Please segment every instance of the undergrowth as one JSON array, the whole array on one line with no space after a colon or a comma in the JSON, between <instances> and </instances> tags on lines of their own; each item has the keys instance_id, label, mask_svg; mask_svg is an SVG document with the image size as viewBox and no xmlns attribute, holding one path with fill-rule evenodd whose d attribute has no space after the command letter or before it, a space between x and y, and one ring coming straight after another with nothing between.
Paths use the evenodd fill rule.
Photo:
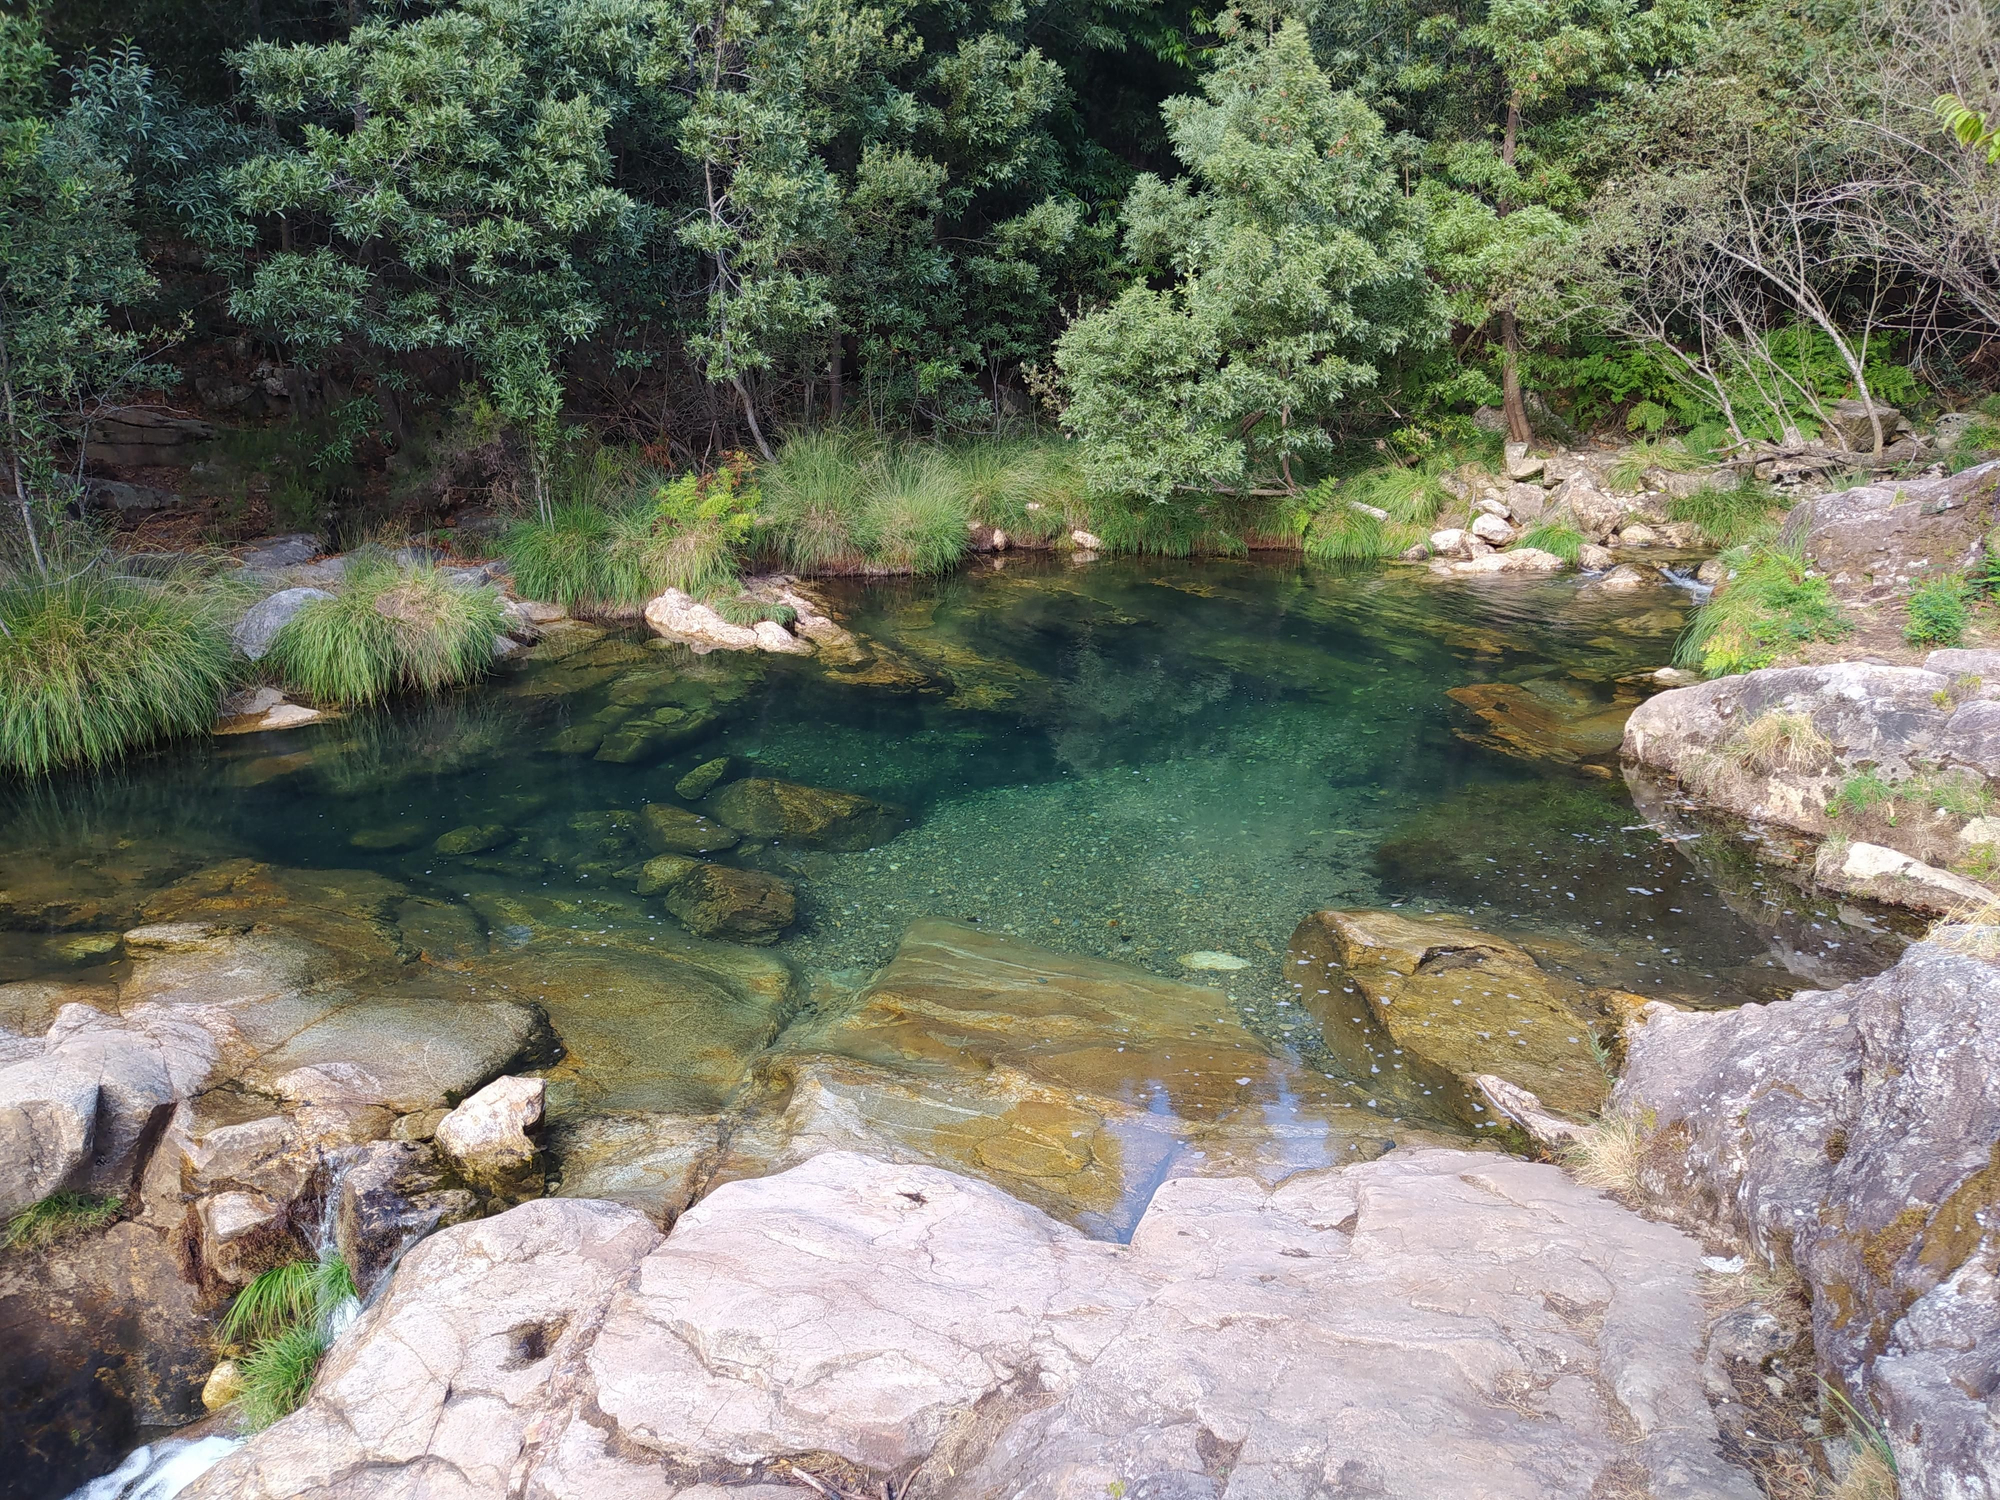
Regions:
<instances>
[{"instance_id":1,"label":"undergrowth","mask_svg":"<svg viewBox=\"0 0 2000 1500\"><path fill-rule=\"evenodd\" d=\"M1771 532L1779 502L1767 487L1747 478L1732 488L1705 486L1691 494L1670 499L1666 508L1670 521L1696 524L1716 545L1727 548L1759 540Z\"/></svg>"},{"instance_id":2,"label":"undergrowth","mask_svg":"<svg viewBox=\"0 0 2000 1500\"><path fill-rule=\"evenodd\" d=\"M127 578L93 565L51 580L24 574L0 585L0 770L34 776L73 766L98 766L161 738L205 732L233 675L233 650L226 625L226 595L220 586L194 576L161 580Z\"/></svg>"},{"instance_id":3,"label":"undergrowth","mask_svg":"<svg viewBox=\"0 0 2000 1500\"><path fill-rule=\"evenodd\" d=\"M335 1331L335 1321L358 1295L349 1269L337 1256L315 1260L291 1262L263 1272L239 1293L218 1330L217 1339L225 1345L248 1345L238 1364L244 1385L239 1401L246 1424L254 1431L270 1425L301 1406Z\"/></svg>"},{"instance_id":4,"label":"undergrowth","mask_svg":"<svg viewBox=\"0 0 2000 1500\"><path fill-rule=\"evenodd\" d=\"M381 551L365 549L352 556L335 597L310 602L277 633L268 658L272 670L287 685L322 703L366 704L399 689L433 691L470 680L486 670L492 661L494 641L505 623L498 594L489 587L465 587L429 563L402 567Z\"/></svg>"},{"instance_id":5,"label":"undergrowth","mask_svg":"<svg viewBox=\"0 0 2000 1500\"><path fill-rule=\"evenodd\" d=\"M1968 621L1972 591L1962 574L1946 573L1924 581L1913 590L1908 602L1904 637L1913 645L1954 646L1961 644Z\"/></svg>"},{"instance_id":6,"label":"undergrowth","mask_svg":"<svg viewBox=\"0 0 2000 1500\"><path fill-rule=\"evenodd\" d=\"M1809 642L1837 640L1853 629L1836 605L1826 578L1811 574L1800 555L1771 545L1756 545L1727 558L1735 573L1693 616L1676 646L1675 664L1698 668L1709 677L1741 673L1769 665L1785 652Z\"/></svg>"},{"instance_id":7,"label":"undergrowth","mask_svg":"<svg viewBox=\"0 0 2000 1500\"><path fill-rule=\"evenodd\" d=\"M11 1250L35 1248L106 1228L119 1217L121 1206L119 1199L64 1190L49 1195L13 1215L0 1239L0 1247Z\"/></svg>"},{"instance_id":8,"label":"undergrowth","mask_svg":"<svg viewBox=\"0 0 2000 1500\"><path fill-rule=\"evenodd\" d=\"M1534 549L1550 553L1573 565L1577 563L1586 539L1579 530L1560 521L1538 521L1525 530L1511 548Z\"/></svg>"}]
</instances>

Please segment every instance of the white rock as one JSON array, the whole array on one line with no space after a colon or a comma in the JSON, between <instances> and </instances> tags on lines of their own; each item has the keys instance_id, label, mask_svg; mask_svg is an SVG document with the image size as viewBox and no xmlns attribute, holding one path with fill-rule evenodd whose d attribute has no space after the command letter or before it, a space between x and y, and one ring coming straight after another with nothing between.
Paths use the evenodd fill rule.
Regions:
<instances>
[{"instance_id":1,"label":"white rock","mask_svg":"<svg viewBox=\"0 0 2000 1500\"><path fill-rule=\"evenodd\" d=\"M1815 863L1814 878L1818 884L1843 893L1866 896L1941 915L1963 908L1983 908L2000 899L1993 890L1965 877L1929 865L1899 851L1872 843L1856 842L1841 850L1835 843L1822 844Z\"/></svg>"},{"instance_id":2,"label":"white rock","mask_svg":"<svg viewBox=\"0 0 2000 1500\"><path fill-rule=\"evenodd\" d=\"M480 1180L502 1180L532 1165L536 1148L525 1132L542 1117L545 1088L543 1079L509 1076L492 1081L450 1112L436 1127L434 1139L440 1150L468 1176Z\"/></svg>"},{"instance_id":3,"label":"white rock","mask_svg":"<svg viewBox=\"0 0 2000 1500\"><path fill-rule=\"evenodd\" d=\"M1082 529L1074 529L1070 534L1070 540L1079 550L1094 551L1102 550L1105 544L1100 538Z\"/></svg>"},{"instance_id":4,"label":"white rock","mask_svg":"<svg viewBox=\"0 0 2000 1500\"><path fill-rule=\"evenodd\" d=\"M1618 538L1622 546L1645 547L1654 545L1659 539L1658 534L1650 527L1642 523L1634 523L1623 528Z\"/></svg>"},{"instance_id":5,"label":"white rock","mask_svg":"<svg viewBox=\"0 0 2000 1500\"><path fill-rule=\"evenodd\" d=\"M1508 474L1513 479L1518 481L1530 479L1542 473L1546 466L1546 459L1528 454L1528 444L1510 442L1505 445L1505 461Z\"/></svg>"},{"instance_id":6,"label":"white rock","mask_svg":"<svg viewBox=\"0 0 2000 1500\"><path fill-rule=\"evenodd\" d=\"M1565 565L1559 556L1539 549L1524 547L1516 547L1504 552L1492 552L1463 561L1438 561L1431 565L1433 571L1453 575L1478 575L1551 573L1560 571Z\"/></svg>"},{"instance_id":7,"label":"white rock","mask_svg":"<svg viewBox=\"0 0 2000 1500\"><path fill-rule=\"evenodd\" d=\"M1322 1494L1332 1474L1348 1492L1426 1498L1465 1494L1469 1475L1489 1500L1584 1500L1612 1462L1631 1462L1654 1495L1754 1500L1756 1486L1722 1456L1700 1376L1699 1244L1543 1167L1492 1154L1405 1150L1364 1166L1298 1174L1272 1192L1245 1178L1175 1179L1160 1185L1128 1245L1091 1240L989 1186L936 1169L829 1151L784 1174L727 1183L685 1213L664 1242L636 1212L584 1201L544 1200L436 1234L407 1255L386 1293L327 1358L308 1404L195 1483L182 1500L354 1500L514 1493L579 1500L705 1500L722 1492L689 1476L819 1451L869 1471L849 1488L932 1461L940 1498L1100 1496L1116 1481L1138 1494L1212 1494L1215 1445L1231 1453L1230 1493L1250 1497Z\"/></svg>"},{"instance_id":8,"label":"white rock","mask_svg":"<svg viewBox=\"0 0 2000 1500\"><path fill-rule=\"evenodd\" d=\"M1959 841L1969 845L1982 844L2000 846L2000 818L1988 816L1971 819L1957 834Z\"/></svg>"},{"instance_id":9,"label":"white rock","mask_svg":"<svg viewBox=\"0 0 2000 1500\"><path fill-rule=\"evenodd\" d=\"M1494 546L1503 546L1514 539L1515 529L1499 517L1489 514L1482 514L1474 518L1469 529L1473 536Z\"/></svg>"},{"instance_id":10,"label":"white rock","mask_svg":"<svg viewBox=\"0 0 2000 1500\"><path fill-rule=\"evenodd\" d=\"M1198 950L1180 955L1178 961L1182 967L1199 971L1236 971L1249 967L1249 961L1233 954L1211 950Z\"/></svg>"},{"instance_id":11,"label":"white rock","mask_svg":"<svg viewBox=\"0 0 2000 1500\"><path fill-rule=\"evenodd\" d=\"M1497 517L1503 520L1507 519L1510 513L1510 508L1507 503L1490 496L1485 496L1474 502L1475 509L1485 514Z\"/></svg>"},{"instance_id":12,"label":"white rock","mask_svg":"<svg viewBox=\"0 0 2000 1500\"><path fill-rule=\"evenodd\" d=\"M1615 557L1609 549L1595 544L1586 543L1579 549L1578 564L1582 570L1596 572L1611 569L1615 562Z\"/></svg>"},{"instance_id":13,"label":"white rock","mask_svg":"<svg viewBox=\"0 0 2000 1500\"><path fill-rule=\"evenodd\" d=\"M1462 555L1470 538L1470 532L1459 528L1446 528L1432 533L1428 539L1431 550L1440 557L1450 557Z\"/></svg>"}]
</instances>

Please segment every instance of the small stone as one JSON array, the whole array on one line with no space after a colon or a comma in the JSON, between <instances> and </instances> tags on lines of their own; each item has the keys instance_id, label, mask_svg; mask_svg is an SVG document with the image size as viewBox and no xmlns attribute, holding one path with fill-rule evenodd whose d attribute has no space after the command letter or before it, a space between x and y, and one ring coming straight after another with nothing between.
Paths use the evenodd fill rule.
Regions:
<instances>
[{"instance_id":1,"label":"small stone","mask_svg":"<svg viewBox=\"0 0 2000 1500\"><path fill-rule=\"evenodd\" d=\"M700 854L728 850L741 840L741 834L721 822L670 804L648 804L640 811L644 836L655 850L665 853Z\"/></svg>"},{"instance_id":2,"label":"small stone","mask_svg":"<svg viewBox=\"0 0 2000 1500\"><path fill-rule=\"evenodd\" d=\"M1105 544L1098 536L1081 529L1074 529L1070 534L1070 540L1077 549L1087 551L1098 551L1103 549Z\"/></svg>"},{"instance_id":3,"label":"small stone","mask_svg":"<svg viewBox=\"0 0 2000 1500\"><path fill-rule=\"evenodd\" d=\"M648 861L642 866L635 890L642 897L662 894L700 865L701 861L682 854L664 854Z\"/></svg>"},{"instance_id":4,"label":"small stone","mask_svg":"<svg viewBox=\"0 0 2000 1500\"><path fill-rule=\"evenodd\" d=\"M1636 547L1648 547L1656 544L1659 539L1658 534L1650 527L1642 523L1635 523L1625 527L1619 534L1619 541L1622 545Z\"/></svg>"},{"instance_id":5,"label":"small stone","mask_svg":"<svg viewBox=\"0 0 2000 1500\"><path fill-rule=\"evenodd\" d=\"M433 846L437 853L445 855L473 854L488 851L511 841L513 834L507 826L498 824L464 825L439 836Z\"/></svg>"},{"instance_id":6,"label":"small stone","mask_svg":"<svg viewBox=\"0 0 2000 1500\"><path fill-rule=\"evenodd\" d=\"M1988 816L1971 819L1959 832L1957 836L1960 842L1970 845L1991 845L2000 846L2000 818Z\"/></svg>"},{"instance_id":7,"label":"small stone","mask_svg":"<svg viewBox=\"0 0 2000 1500\"><path fill-rule=\"evenodd\" d=\"M1696 571L1696 582L1712 587L1717 586L1726 581L1729 569L1717 558L1711 558L1704 561Z\"/></svg>"},{"instance_id":8,"label":"small stone","mask_svg":"<svg viewBox=\"0 0 2000 1500\"><path fill-rule=\"evenodd\" d=\"M1616 559L1610 549L1596 544L1585 544L1579 549L1578 566L1582 571L1600 572L1613 568Z\"/></svg>"},{"instance_id":9,"label":"small stone","mask_svg":"<svg viewBox=\"0 0 2000 1500\"><path fill-rule=\"evenodd\" d=\"M675 794L686 800L697 802L728 775L732 762L731 757L723 756L706 761L679 779L674 786Z\"/></svg>"},{"instance_id":10,"label":"small stone","mask_svg":"<svg viewBox=\"0 0 2000 1500\"><path fill-rule=\"evenodd\" d=\"M1183 968L1200 971L1235 971L1249 967L1249 960L1224 952L1212 950L1196 950L1179 956L1178 961Z\"/></svg>"},{"instance_id":11,"label":"small stone","mask_svg":"<svg viewBox=\"0 0 2000 1500\"><path fill-rule=\"evenodd\" d=\"M1529 454L1527 443L1510 443L1505 445L1505 461L1507 472L1512 479L1520 481L1529 479L1541 474L1546 466L1546 459Z\"/></svg>"},{"instance_id":12,"label":"small stone","mask_svg":"<svg viewBox=\"0 0 2000 1500\"><path fill-rule=\"evenodd\" d=\"M245 1385L240 1368L234 1359L223 1359L213 1367L203 1384L201 1398L204 1408L211 1412L218 1411L241 1398Z\"/></svg>"},{"instance_id":13,"label":"small stone","mask_svg":"<svg viewBox=\"0 0 2000 1500\"><path fill-rule=\"evenodd\" d=\"M48 940L43 951L58 962L73 964L82 964L106 958L120 951L124 941L121 934L100 932L71 935Z\"/></svg>"},{"instance_id":14,"label":"small stone","mask_svg":"<svg viewBox=\"0 0 2000 1500\"><path fill-rule=\"evenodd\" d=\"M533 1166L536 1148L525 1132L542 1118L545 1086L542 1079L507 1075L486 1085L439 1121L433 1134L438 1149L467 1178L483 1185L504 1187L517 1180Z\"/></svg>"},{"instance_id":15,"label":"small stone","mask_svg":"<svg viewBox=\"0 0 2000 1500\"><path fill-rule=\"evenodd\" d=\"M762 872L711 864L700 864L671 885L664 894L666 909L694 935L760 944L771 942L796 919L796 897L789 883Z\"/></svg>"},{"instance_id":16,"label":"small stone","mask_svg":"<svg viewBox=\"0 0 2000 1500\"><path fill-rule=\"evenodd\" d=\"M1469 529L1474 537L1495 546L1503 546L1514 539L1514 528L1499 517L1489 514L1482 514L1474 518Z\"/></svg>"},{"instance_id":17,"label":"small stone","mask_svg":"<svg viewBox=\"0 0 2000 1500\"><path fill-rule=\"evenodd\" d=\"M1507 503L1490 496L1484 496L1474 502L1475 509L1485 514L1495 516L1505 520L1509 515L1509 507Z\"/></svg>"},{"instance_id":18,"label":"small stone","mask_svg":"<svg viewBox=\"0 0 2000 1500\"><path fill-rule=\"evenodd\" d=\"M1471 534L1461 528L1446 528L1432 533L1428 539L1431 550L1440 557L1454 557L1464 555Z\"/></svg>"},{"instance_id":19,"label":"small stone","mask_svg":"<svg viewBox=\"0 0 2000 1500\"><path fill-rule=\"evenodd\" d=\"M1611 570L1601 582L1601 587L1608 591L1623 592L1648 587L1658 582L1658 575L1654 570L1631 564L1620 564Z\"/></svg>"}]
</instances>

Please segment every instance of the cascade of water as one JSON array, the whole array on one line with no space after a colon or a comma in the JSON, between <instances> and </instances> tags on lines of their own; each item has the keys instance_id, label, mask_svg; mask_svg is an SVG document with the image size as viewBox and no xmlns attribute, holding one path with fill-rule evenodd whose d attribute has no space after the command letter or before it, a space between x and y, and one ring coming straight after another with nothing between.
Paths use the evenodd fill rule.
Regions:
<instances>
[{"instance_id":1,"label":"cascade of water","mask_svg":"<svg viewBox=\"0 0 2000 1500\"><path fill-rule=\"evenodd\" d=\"M113 1472L90 1481L72 1493L68 1500L170 1500L243 1443L241 1438L213 1435L191 1440L170 1438L135 1449Z\"/></svg>"},{"instance_id":2,"label":"cascade of water","mask_svg":"<svg viewBox=\"0 0 2000 1500\"><path fill-rule=\"evenodd\" d=\"M1693 575L1663 565L1661 569L1662 576L1672 585L1686 590L1697 603L1705 602L1713 591L1713 586L1699 582Z\"/></svg>"}]
</instances>

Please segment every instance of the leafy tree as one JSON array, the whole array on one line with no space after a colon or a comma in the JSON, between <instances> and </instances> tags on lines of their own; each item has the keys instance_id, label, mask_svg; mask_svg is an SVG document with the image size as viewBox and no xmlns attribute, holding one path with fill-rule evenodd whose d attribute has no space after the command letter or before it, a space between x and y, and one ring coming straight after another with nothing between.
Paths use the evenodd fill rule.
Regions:
<instances>
[{"instance_id":1,"label":"leafy tree","mask_svg":"<svg viewBox=\"0 0 2000 1500\"><path fill-rule=\"evenodd\" d=\"M598 263L639 248L640 206L613 185L607 130L648 56L658 9L642 0L458 0L401 22L369 21L335 44L252 44L240 58L246 83L259 108L297 131L289 145L254 157L233 178L243 211L281 226L285 248L265 258L231 302L239 317L269 332L309 364L345 344L393 376L386 359L435 352L466 361L489 385L500 413L540 439L553 434L563 404L561 354L605 326L607 303L592 273Z\"/></svg>"},{"instance_id":2,"label":"leafy tree","mask_svg":"<svg viewBox=\"0 0 2000 1500\"><path fill-rule=\"evenodd\" d=\"M85 107L53 112L47 91L54 55L39 38L34 17L0 11L0 419L4 419L5 480L29 560L45 574L44 526L74 490L62 469L65 442L82 444L98 407L124 389L161 380L167 373L149 361L141 334L119 323L113 313L152 288L130 220L130 181L100 146Z\"/></svg>"},{"instance_id":3,"label":"leafy tree","mask_svg":"<svg viewBox=\"0 0 2000 1500\"><path fill-rule=\"evenodd\" d=\"M1350 93L1337 93L1313 59L1306 26L1297 17L1258 24L1238 12L1224 19L1217 61L1203 83L1204 98L1176 98L1165 105L1170 134L1189 175L1169 184L1149 175L1137 179L1125 208L1128 252L1168 285L1134 284L1107 308L1074 322L1056 347L1067 398L1066 421L1086 445L1086 471L1093 486L1163 499L1178 489L1296 488L1295 458L1330 446L1322 424L1377 380L1382 358L1433 343L1444 333L1443 306L1423 273L1420 229L1394 176L1380 119Z\"/></svg>"}]
</instances>

